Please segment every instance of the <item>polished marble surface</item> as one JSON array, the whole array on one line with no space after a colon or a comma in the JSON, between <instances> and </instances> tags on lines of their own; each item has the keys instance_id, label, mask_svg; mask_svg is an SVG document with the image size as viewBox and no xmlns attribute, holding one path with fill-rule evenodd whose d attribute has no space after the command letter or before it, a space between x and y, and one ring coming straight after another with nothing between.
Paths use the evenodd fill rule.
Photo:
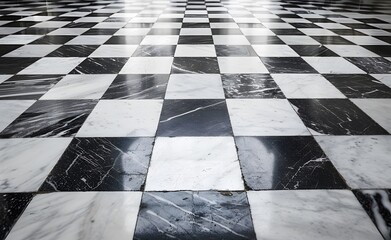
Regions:
<instances>
[{"instance_id":1,"label":"polished marble surface","mask_svg":"<svg viewBox=\"0 0 391 240\"><path fill-rule=\"evenodd\" d=\"M238 240L242 239L263 240L351 240L391 240L390 206L391 60L391 3L387 0L340 1L268 0L88 0L0 1L0 240L171 239Z\"/></svg>"}]
</instances>

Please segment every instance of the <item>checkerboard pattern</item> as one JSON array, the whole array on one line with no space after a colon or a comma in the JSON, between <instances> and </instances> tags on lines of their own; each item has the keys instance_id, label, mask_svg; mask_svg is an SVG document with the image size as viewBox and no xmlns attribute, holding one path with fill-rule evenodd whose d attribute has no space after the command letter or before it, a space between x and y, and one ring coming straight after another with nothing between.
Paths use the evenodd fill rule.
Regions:
<instances>
[{"instance_id":1,"label":"checkerboard pattern","mask_svg":"<svg viewBox=\"0 0 391 240\"><path fill-rule=\"evenodd\" d=\"M80 240L89 239L142 240L171 239L234 240L238 239L279 240L293 239L308 240L378 240L391 238L391 2L380 0L374 4L359 1L251 0L24 0L0 2L0 240Z\"/></svg>"}]
</instances>

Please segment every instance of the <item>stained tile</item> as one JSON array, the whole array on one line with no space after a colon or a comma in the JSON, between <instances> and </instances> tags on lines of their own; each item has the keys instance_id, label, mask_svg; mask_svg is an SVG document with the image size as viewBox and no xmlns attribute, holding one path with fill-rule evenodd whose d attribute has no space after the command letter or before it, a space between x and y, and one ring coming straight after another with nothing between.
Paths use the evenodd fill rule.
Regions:
<instances>
[{"instance_id":1,"label":"stained tile","mask_svg":"<svg viewBox=\"0 0 391 240\"><path fill-rule=\"evenodd\" d=\"M153 138L75 138L71 143L45 181L40 191L117 191L140 190L144 184L152 150Z\"/></svg>"},{"instance_id":2,"label":"stained tile","mask_svg":"<svg viewBox=\"0 0 391 240\"><path fill-rule=\"evenodd\" d=\"M29 193L7 193L3 194L0 194L0 212L2 217L0 219L0 223L2 227L0 230L0 239L5 239L5 238L12 227L22 213L33 196L33 194Z\"/></svg>"},{"instance_id":3,"label":"stained tile","mask_svg":"<svg viewBox=\"0 0 391 240\"><path fill-rule=\"evenodd\" d=\"M201 190L243 190L244 188L233 137L194 137L164 138L160 137L156 139L146 183L146 191L170 191L190 189L194 191Z\"/></svg>"},{"instance_id":4,"label":"stained tile","mask_svg":"<svg viewBox=\"0 0 391 240\"><path fill-rule=\"evenodd\" d=\"M226 98L284 98L284 94L282 93L280 89L269 74L223 74L222 77L223 85Z\"/></svg>"},{"instance_id":5,"label":"stained tile","mask_svg":"<svg viewBox=\"0 0 391 240\"><path fill-rule=\"evenodd\" d=\"M165 94L169 75L163 74L121 74L116 77L108 89L105 93L102 98L105 99L163 99Z\"/></svg>"},{"instance_id":6,"label":"stained tile","mask_svg":"<svg viewBox=\"0 0 391 240\"><path fill-rule=\"evenodd\" d=\"M195 100L185 99L187 100L165 100L160 118L157 136L223 136L232 135L232 132L226 104L224 100L203 100L199 99Z\"/></svg>"},{"instance_id":7,"label":"stained tile","mask_svg":"<svg viewBox=\"0 0 391 240\"><path fill-rule=\"evenodd\" d=\"M250 190L277 189L334 189L347 188L346 184L322 150L312 137L295 137L236 137L236 143L241 167L246 185Z\"/></svg>"},{"instance_id":8,"label":"stained tile","mask_svg":"<svg viewBox=\"0 0 391 240\"><path fill-rule=\"evenodd\" d=\"M21 99L28 100L37 100L50 89L59 81L63 78L63 75L15 75L9 79L4 82L0 84L0 99L11 99L18 100L16 99L23 100Z\"/></svg>"},{"instance_id":9,"label":"stained tile","mask_svg":"<svg viewBox=\"0 0 391 240\"><path fill-rule=\"evenodd\" d=\"M72 139L66 138L55 138L49 139L39 138L31 139L0 139L0 151L1 155L0 160L2 167L0 171L0 192L33 192L37 191L48 175Z\"/></svg>"},{"instance_id":10,"label":"stained tile","mask_svg":"<svg viewBox=\"0 0 391 240\"><path fill-rule=\"evenodd\" d=\"M351 239L364 240L368 239L381 240L382 238L380 234L357 200L351 192L346 190L314 190L310 191L300 190L294 191L270 191L248 192L248 196L253 219L254 227L256 234L262 238L267 239L283 240L289 238L299 238L303 240L320 239L318 240L335 239ZM279 231L275 231L270 226L280 225ZM305 228L305 234L302 233Z\"/></svg>"},{"instance_id":11,"label":"stained tile","mask_svg":"<svg viewBox=\"0 0 391 240\"><path fill-rule=\"evenodd\" d=\"M186 192L160 192L146 193L143 197L141 205L143 206L140 212L135 233L134 239L140 240L156 238L164 240L174 238L189 239L200 238L207 240L214 239L255 239L255 235L252 222L248 201L244 192L237 192L227 193L211 191L212 192Z\"/></svg>"},{"instance_id":12,"label":"stained tile","mask_svg":"<svg viewBox=\"0 0 391 240\"><path fill-rule=\"evenodd\" d=\"M36 137L65 137L74 136L96 104L96 101L90 100L55 100L51 101L37 101L28 109L22 114L4 130L0 133L0 137L7 138L11 137L15 138Z\"/></svg>"},{"instance_id":13,"label":"stained tile","mask_svg":"<svg viewBox=\"0 0 391 240\"><path fill-rule=\"evenodd\" d=\"M162 105L162 100L101 100L87 119L76 136L81 137L144 137L155 136Z\"/></svg>"},{"instance_id":14,"label":"stained tile","mask_svg":"<svg viewBox=\"0 0 391 240\"><path fill-rule=\"evenodd\" d=\"M287 100L281 99L226 99L233 131L235 136L274 136L309 135L309 132L289 104Z\"/></svg>"},{"instance_id":15,"label":"stained tile","mask_svg":"<svg viewBox=\"0 0 391 240\"><path fill-rule=\"evenodd\" d=\"M346 99L291 99L290 101L304 123L313 135L377 135L388 134L387 132L351 102Z\"/></svg>"},{"instance_id":16,"label":"stained tile","mask_svg":"<svg viewBox=\"0 0 391 240\"><path fill-rule=\"evenodd\" d=\"M112 192L108 193L98 192L66 192L62 193L55 193L36 195L9 234L8 239L36 239L49 240L55 238L59 240L76 239L81 235L87 238L93 238L98 234L102 239L106 239L114 237L119 240L132 239L137 218L138 209L140 204L141 196L141 192Z\"/></svg>"}]
</instances>

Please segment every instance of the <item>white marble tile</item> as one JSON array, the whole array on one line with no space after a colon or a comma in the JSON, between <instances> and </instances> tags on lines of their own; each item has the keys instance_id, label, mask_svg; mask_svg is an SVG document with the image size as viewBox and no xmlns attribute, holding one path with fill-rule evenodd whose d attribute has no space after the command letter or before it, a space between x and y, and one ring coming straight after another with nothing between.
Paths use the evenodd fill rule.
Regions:
<instances>
[{"instance_id":1,"label":"white marble tile","mask_svg":"<svg viewBox=\"0 0 391 240\"><path fill-rule=\"evenodd\" d=\"M58 29L53 31L47 34L48 35L63 35L76 36L81 34L90 29L86 28L60 28Z\"/></svg>"},{"instance_id":2,"label":"white marble tile","mask_svg":"<svg viewBox=\"0 0 391 240\"><path fill-rule=\"evenodd\" d=\"M345 240L349 239L360 240L382 240L382 237L351 191L345 190L296 190L294 191L272 191L248 192L248 198L253 219L254 227L258 240L284 240L289 239L312 240L316 239L321 240Z\"/></svg>"},{"instance_id":3,"label":"white marble tile","mask_svg":"<svg viewBox=\"0 0 391 240\"><path fill-rule=\"evenodd\" d=\"M365 72L351 63L345 59L341 57L303 57L304 60L320 73L325 74L356 74L354 73L361 74L365 74Z\"/></svg>"},{"instance_id":4,"label":"white marble tile","mask_svg":"<svg viewBox=\"0 0 391 240\"><path fill-rule=\"evenodd\" d=\"M101 45L105 43L111 36L107 35L81 35L83 36L78 36L67 42L66 45Z\"/></svg>"},{"instance_id":5,"label":"white marble tile","mask_svg":"<svg viewBox=\"0 0 391 240\"><path fill-rule=\"evenodd\" d=\"M374 36L391 36L391 32L385 30L379 29L355 29L358 31L363 33L367 35Z\"/></svg>"},{"instance_id":6,"label":"white marble tile","mask_svg":"<svg viewBox=\"0 0 391 240\"><path fill-rule=\"evenodd\" d=\"M173 57L134 57L129 59L120 72L120 74L168 74L171 72L171 68L173 61Z\"/></svg>"},{"instance_id":7,"label":"white marble tile","mask_svg":"<svg viewBox=\"0 0 391 240\"><path fill-rule=\"evenodd\" d=\"M272 136L309 135L309 132L287 100L283 99L227 99L227 105L233 130L235 136Z\"/></svg>"},{"instance_id":8,"label":"white marble tile","mask_svg":"<svg viewBox=\"0 0 391 240\"><path fill-rule=\"evenodd\" d=\"M323 28L328 29L350 29L350 28L344 25L337 23L314 23L317 25Z\"/></svg>"},{"instance_id":9,"label":"white marble tile","mask_svg":"<svg viewBox=\"0 0 391 240\"><path fill-rule=\"evenodd\" d=\"M92 27L92 29L119 29L123 27L128 23L125 22L101 22Z\"/></svg>"},{"instance_id":10,"label":"white marble tile","mask_svg":"<svg viewBox=\"0 0 391 240\"><path fill-rule=\"evenodd\" d=\"M175 57L216 57L216 53L214 45L200 44L189 45L185 44L181 44L176 46Z\"/></svg>"},{"instance_id":11,"label":"white marble tile","mask_svg":"<svg viewBox=\"0 0 391 240\"><path fill-rule=\"evenodd\" d=\"M85 58L69 57L65 58L52 57L48 58L42 58L32 64L23 70L18 73L19 74L67 74L73 69L81 63Z\"/></svg>"},{"instance_id":12,"label":"white marble tile","mask_svg":"<svg viewBox=\"0 0 391 240\"><path fill-rule=\"evenodd\" d=\"M4 57L43 57L47 55L61 46L62 45L37 45L29 44L31 45L26 45L19 48L3 56Z\"/></svg>"},{"instance_id":13,"label":"white marble tile","mask_svg":"<svg viewBox=\"0 0 391 240\"><path fill-rule=\"evenodd\" d=\"M374 77L386 85L391 88L391 74L372 74L373 78Z\"/></svg>"},{"instance_id":14,"label":"white marble tile","mask_svg":"<svg viewBox=\"0 0 391 240\"><path fill-rule=\"evenodd\" d=\"M81 17L83 18L79 18L74 21L75 22L89 22L96 23L101 22L107 19L107 17Z\"/></svg>"},{"instance_id":15,"label":"white marble tile","mask_svg":"<svg viewBox=\"0 0 391 240\"><path fill-rule=\"evenodd\" d=\"M87 75L67 75L52 88L44 95L39 100L62 99L100 99L113 81L116 75L108 74L89 74Z\"/></svg>"},{"instance_id":16,"label":"white marble tile","mask_svg":"<svg viewBox=\"0 0 391 240\"><path fill-rule=\"evenodd\" d=\"M8 35L10 36L6 36L0 39L0 44L4 44L9 45L10 43L14 44L18 44L22 45L23 44L27 44L36 40L42 37L42 35Z\"/></svg>"},{"instance_id":17,"label":"white marble tile","mask_svg":"<svg viewBox=\"0 0 391 240\"><path fill-rule=\"evenodd\" d=\"M114 35L131 36L143 36L147 34L150 30L150 28L122 28L118 30Z\"/></svg>"},{"instance_id":18,"label":"white marble tile","mask_svg":"<svg viewBox=\"0 0 391 240\"><path fill-rule=\"evenodd\" d=\"M292 49L289 46L285 45L274 45L270 44L268 45L252 45L253 48L257 54L261 57L299 57L299 55Z\"/></svg>"},{"instance_id":19,"label":"white marble tile","mask_svg":"<svg viewBox=\"0 0 391 240\"><path fill-rule=\"evenodd\" d=\"M381 126L385 129L390 133L391 133L391 99L350 99L351 101L361 109Z\"/></svg>"},{"instance_id":20,"label":"white marble tile","mask_svg":"<svg viewBox=\"0 0 391 240\"><path fill-rule=\"evenodd\" d=\"M52 138L48 139L40 138L34 139L0 139L0 192L33 192L38 190L70 142L71 138Z\"/></svg>"},{"instance_id":21,"label":"white marble tile","mask_svg":"<svg viewBox=\"0 0 391 240\"><path fill-rule=\"evenodd\" d=\"M299 98L297 99L306 98L345 98L347 97L343 94L329 82L329 81L319 74L271 74L275 82L276 82L287 98Z\"/></svg>"},{"instance_id":22,"label":"white marble tile","mask_svg":"<svg viewBox=\"0 0 391 240\"><path fill-rule=\"evenodd\" d=\"M342 57L379 57L378 55L360 46L354 45L325 45L326 47L336 53Z\"/></svg>"},{"instance_id":23,"label":"white marble tile","mask_svg":"<svg viewBox=\"0 0 391 240\"><path fill-rule=\"evenodd\" d=\"M25 29L25 27L0 27L0 34L3 35L7 35L15 33Z\"/></svg>"},{"instance_id":24,"label":"white marble tile","mask_svg":"<svg viewBox=\"0 0 391 240\"><path fill-rule=\"evenodd\" d=\"M344 38L358 45L389 45L389 44L376 38L369 36L341 36Z\"/></svg>"},{"instance_id":25,"label":"white marble tile","mask_svg":"<svg viewBox=\"0 0 391 240\"><path fill-rule=\"evenodd\" d=\"M173 35L147 35L149 36L145 36L145 37L140 44L141 45L177 45L179 38L179 36Z\"/></svg>"},{"instance_id":26,"label":"white marble tile","mask_svg":"<svg viewBox=\"0 0 391 240\"><path fill-rule=\"evenodd\" d=\"M217 45L250 45L250 43L245 36L239 35L213 35L214 44Z\"/></svg>"},{"instance_id":27,"label":"white marble tile","mask_svg":"<svg viewBox=\"0 0 391 240\"><path fill-rule=\"evenodd\" d=\"M0 103L0 132L3 130L19 116L32 105L35 101L36 100L1 100Z\"/></svg>"},{"instance_id":28,"label":"white marble tile","mask_svg":"<svg viewBox=\"0 0 391 240\"><path fill-rule=\"evenodd\" d=\"M180 29L182 25L182 23L170 22L156 22L152 27L152 28L156 28L171 29Z\"/></svg>"},{"instance_id":29,"label":"white marble tile","mask_svg":"<svg viewBox=\"0 0 391 240\"><path fill-rule=\"evenodd\" d=\"M390 159L391 151L391 136L317 136L315 138L331 161L347 182L351 188L391 188L391 163Z\"/></svg>"},{"instance_id":30,"label":"white marble tile","mask_svg":"<svg viewBox=\"0 0 391 240\"><path fill-rule=\"evenodd\" d=\"M133 53L134 53L138 46L139 45L103 45L99 47L88 57L131 57Z\"/></svg>"},{"instance_id":31,"label":"white marble tile","mask_svg":"<svg viewBox=\"0 0 391 240\"><path fill-rule=\"evenodd\" d=\"M163 190L209 190L213 189L220 190L244 190L244 187L233 137L187 137L165 138L160 137L156 140L154 149L152 155L151 163L147 177L146 186L146 191Z\"/></svg>"},{"instance_id":32,"label":"white marble tile","mask_svg":"<svg viewBox=\"0 0 391 240\"><path fill-rule=\"evenodd\" d=\"M277 36L285 43L289 45L321 45L321 44L312 38L308 36L298 36L280 35L282 36Z\"/></svg>"},{"instance_id":33,"label":"white marble tile","mask_svg":"<svg viewBox=\"0 0 391 240\"><path fill-rule=\"evenodd\" d=\"M210 23L210 27L213 29L226 28L230 29L239 28L239 27L236 23L230 22L217 22L213 23Z\"/></svg>"},{"instance_id":34,"label":"white marble tile","mask_svg":"<svg viewBox=\"0 0 391 240\"><path fill-rule=\"evenodd\" d=\"M47 240L71 240L94 239L107 240L111 239L122 240L132 239L136 223L142 192L63 192L37 195L29 205L11 231L6 240L30 240L34 239Z\"/></svg>"},{"instance_id":35,"label":"white marble tile","mask_svg":"<svg viewBox=\"0 0 391 240\"><path fill-rule=\"evenodd\" d=\"M165 99L223 99L225 98L223 90L221 78L219 74L172 74L170 77L167 88Z\"/></svg>"},{"instance_id":36,"label":"white marble tile","mask_svg":"<svg viewBox=\"0 0 391 240\"><path fill-rule=\"evenodd\" d=\"M155 136L161 111L163 100L101 100L89 116L77 134L78 137L112 137Z\"/></svg>"},{"instance_id":37,"label":"white marble tile","mask_svg":"<svg viewBox=\"0 0 391 240\"><path fill-rule=\"evenodd\" d=\"M41 22L34 25L31 27L42 28L60 28L70 23L71 22L65 21L47 21L45 22Z\"/></svg>"},{"instance_id":38,"label":"white marble tile","mask_svg":"<svg viewBox=\"0 0 391 240\"><path fill-rule=\"evenodd\" d=\"M84 12L70 11L72 12L68 12L64 14L60 15L60 17L83 17L90 14L90 12Z\"/></svg>"},{"instance_id":39,"label":"white marble tile","mask_svg":"<svg viewBox=\"0 0 391 240\"><path fill-rule=\"evenodd\" d=\"M14 75L0 75L0 83L1 83L7 80L8 79Z\"/></svg>"},{"instance_id":40,"label":"white marble tile","mask_svg":"<svg viewBox=\"0 0 391 240\"><path fill-rule=\"evenodd\" d=\"M262 62L259 57L218 57L218 62L221 74L222 73L268 73L267 69ZM245 63L247 64L242 64Z\"/></svg>"},{"instance_id":41,"label":"white marble tile","mask_svg":"<svg viewBox=\"0 0 391 240\"><path fill-rule=\"evenodd\" d=\"M262 22L262 23L266 28L273 29L292 29L294 28L291 24L285 23L269 22Z\"/></svg>"},{"instance_id":42,"label":"white marble tile","mask_svg":"<svg viewBox=\"0 0 391 240\"><path fill-rule=\"evenodd\" d=\"M212 32L210 28L181 28L180 33L180 35L212 35Z\"/></svg>"},{"instance_id":43,"label":"white marble tile","mask_svg":"<svg viewBox=\"0 0 391 240\"><path fill-rule=\"evenodd\" d=\"M333 36L338 35L333 32L329 30L320 28L301 28L297 30L299 30L305 34L309 36Z\"/></svg>"},{"instance_id":44,"label":"white marble tile","mask_svg":"<svg viewBox=\"0 0 391 240\"><path fill-rule=\"evenodd\" d=\"M34 21L36 22L47 21L51 19L55 18L55 16L30 16L17 20L20 21Z\"/></svg>"},{"instance_id":45,"label":"white marble tile","mask_svg":"<svg viewBox=\"0 0 391 240\"><path fill-rule=\"evenodd\" d=\"M274 36L275 34L270 29L266 28L240 28L240 29L244 35L249 36Z\"/></svg>"}]
</instances>

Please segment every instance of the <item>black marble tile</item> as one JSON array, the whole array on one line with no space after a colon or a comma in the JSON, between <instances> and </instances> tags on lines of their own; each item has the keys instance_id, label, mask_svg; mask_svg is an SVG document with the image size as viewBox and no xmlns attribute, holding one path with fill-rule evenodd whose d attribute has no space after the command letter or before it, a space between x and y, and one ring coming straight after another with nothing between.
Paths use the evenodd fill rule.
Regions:
<instances>
[{"instance_id":1,"label":"black marble tile","mask_svg":"<svg viewBox=\"0 0 391 240\"><path fill-rule=\"evenodd\" d=\"M122 68L128 60L128 58L87 58L69 73L72 74L118 74Z\"/></svg>"},{"instance_id":2,"label":"black marble tile","mask_svg":"<svg viewBox=\"0 0 391 240\"><path fill-rule=\"evenodd\" d=\"M381 57L350 57L346 59L364 71L370 74L387 74L391 73L391 62Z\"/></svg>"},{"instance_id":3,"label":"black marble tile","mask_svg":"<svg viewBox=\"0 0 391 240\"><path fill-rule=\"evenodd\" d=\"M311 36L312 38L322 44L327 45L355 45L355 44L339 36Z\"/></svg>"},{"instance_id":4,"label":"black marble tile","mask_svg":"<svg viewBox=\"0 0 391 240\"><path fill-rule=\"evenodd\" d=\"M58 82L62 79L63 75L16 75L0 84L0 100L11 99L15 99L26 100L30 99L33 100L37 100Z\"/></svg>"},{"instance_id":5,"label":"black marble tile","mask_svg":"<svg viewBox=\"0 0 391 240\"><path fill-rule=\"evenodd\" d=\"M346 35L351 36L361 36L366 35L361 32L357 31L354 29L328 29L331 31L337 34L342 36Z\"/></svg>"},{"instance_id":6,"label":"black marble tile","mask_svg":"<svg viewBox=\"0 0 391 240\"><path fill-rule=\"evenodd\" d=\"M96 105L97 101L93 100L42 100L36 102L5 129L0 134L0 138L16 138L39 137L69 137L75 135L87 117Z\"/></svg>"},{"instance_id":7,"label":"black marble tile","mask_svg":"<svg viewBox=\"0 0 391 240\"><path fill-rule=\"evenodd\" d=\"M101 29L95 28L97 29L90 29L82 34L83 35L113 35L119 30L117 29Z\"/></svg>"},{"instance_id":8,"label":"black marble tile","mask_svg":"<svg viewBox=\"0 0 391 240\"><path fill-rule=\"evenodd\" d=\"M277 35L305 35L304 33L296 29L271 29L271 31L275 33Z\"/></svg>"},{"instance_id":9,"label":"black marble tile","mask_svg":"<svg viewBox=\"0 0 391 240\"><path fill-rule=\"evenodd\" d=\"M376 36L376 38L387 43L391 44L391 36Z\"/></svg>"},{"instance_id":10,"label":"black marble tile","mask_svg":"<svg viewBox=\"0 0 391 240\"><path fill-rule=\"evenodd\" d=\"M176 45L140 45L133 54L132 57L150 57L169 56L174 56L176 48Z\"/></svg>"},{"instance_id":11,"label":"black marble tile","mask_svg":"<svg viewBox=\"0 0 391 240\"><path fill-rule=\"evenodd\" d=\"M296 28L320 28L319 26L313 23L289 23Z\"/></svg>"},{"instance_id":12,"label":"black marble tile","mask_svg":"<svg viewBox=\"0 0 391 240\"><path fill-rule=\"evenodd\" d=\"M212 36L202 35L198 36L185 36L181 35L179 38L178 44L213 44L213 40Z\"/></svg>"},{"instance_id":13,"label":"black marble tile","mask_svg":"<svg viewBox=\"0 0 391 240\"><path fill-rule=\"evenodd\" d=\"M159 28L154 28L150 30L147 35L179 35L180 31L180 29L167 29L163 28L165 29Z\"/></svg>"},{"instance_id":14,"label":"black marble tile","mask_svg":"<svg viewBox=\"0 0 391 240\"><path fill-rule=\"evenodd\" d=\"M76 36L65 36L57 35L59 36L50 35L46 35L32 42L31 44L55 44L53 45L59 44L63 44L69 41L75 37Z\"/></svg>"},{"instance_id":15,"label":"black marble tile","mask_svg":"<svg viewBox=\"0 0 391 240\"><path fill-rule=\"evenodd\" d=\"M241 167L246 186L252 190L259 190L318 189L335 189L348 188L343 179L317 143L312 137L304 136L291 136L285 137L239 137L235 138L236 143L238 150L238 154Z\"/></svg>"},{"instance_id":16,"label":"black marble tile","mask_svg":"<svg viewBox=\"0 0 391 240\"><path fill-rule=\"evenodd\" d=\"M178 23L182 23L183 19L184 18L157 18L159 19L155 22L171 22L171 23L173 22Z\"/></svg>"},{"instance_id":17,"label":"black marble tile","mask_svg":"<svg viewBox=\"0 0 391 240\"><path fill-rule=\"evenodd\" d=\"M40 58L10 58L6 57L8 58L0 58L0 75L3 74L15 74L19 72L39 59Z\"/></svg>"},{"instance_id":18,"label":"black marble tile","mask_svg":"<svg viewBox=\"0 0 391 240\"><path fill-rule=\"evenodd\" d=\"M20 45L1 45L0 48L0 56L4 55L22 46Z\"/></svg>"},{"instance_id":19,"label":"black marble tile","mask_svg":"<svg viewBox=\"0 0 391 240\"><path fill-rule=\"evenodd\" d=\"M302 58L298 57L261 57L261 59L264 64L270 73L317 73L317 71L313 68L305 61Z\"/></svg>"},{"instance_id":20,"label":"black marble tile","mask_svg":"<svg viewBox=\"0 0 391 240\"><path fill-rule=\"evenodd\" d=\"M257 44L263 45L266 44L285 44L281 39L276 36L246 36L246 37L250 43L254 45Z\"/></svg>"},{"instance_id":21,"label":"black marble tile","mask_svg":"<svg viewBox=\"0 0 391 240\"><path fill-rule=\"evenodd\" d=\"M381 82L369 75L363 74L328 74L323 76L349 98L391 98L391 88L385 85Z\"/></svg>"},{"instance_id":22,"label":"black marble tile","mask_svg":"<svg viewBox=\"0 0 391 240\"><path fill-rule=\"evenodd\" d=\"M182 28L210 28L210 24L208 23L194 23L188 22L190 23L184 23L182 24Z\"/></svg>"},{"instance_id":23,"label":"black marble tile","mask_svg":"<svg viewBox=\"0 0 391 240\"><path fill-rule=\"evenodd\" d=\"M51 19L50 21L63 21L70 22L68 21L72 22L80 18L76 17L62 17L58 16L56 17Z\"/></svg>"},{"instance_id":24,"label":"black marble tile","mask_svg":"<svg viewBox=\"0 0 391 240\"><path fill-rule=\"evenodd\" d=\"M206 240L232 240L247 239L256 240L249 205L245 192L224 192L206 191L204 192L150 192L144 193L141 203L139 215L134 236L134 240L149 240L153 239L166 240L176 239L189 240L199 239Z\"/></svg>"},{"instance_id":25,"label":"black marble tile","mask_svg":"<svg viewBox=\"0 0 391 240\"><path fill-rule=\"evenodd\" d=\"M193 73L219 73L219 68L217 58L209 57L175 57L173 63L171 73L182 73L186 74Z\"/></svg>"},{"instance_id":26,"label":"black marble tile","mask_svg":"<svg viewBox=\"0 0 391 240\"><path fill-rule=\"evenodd\" d=\"M310 131L315 134L340 135L388 135L387 131L381 127L354 104L346 99L291 99L290 102L304 123Z\"/></svg>"},{"instance_id":27,"label":"black marble tile","mask_svg":"<svg viewBox=\"0 0 391 240\"><path fill-rule=\"evenodd\" d=\"M5 239L11 229L28 204L31 200L34 194L28 193L2 193L0 196L0 239Z\"/></svg>"},{"instance_id":28,"label":"black marble tile","mask_svg":"<svg viewBox=\"0 0 391 240\"><path fill-rule=\"evenodd\" d=\"M72 22L68 24L64 26L62 27L64 28L91 28L97 24L97 22Z\"/></svg>"},{"instance_id":29,"label":"black marble tile","mask_svg":"<svg viewBox=\"0 0 391 240\"><path fill-rule=\"evenodd\" d=\"M1 26L2 27L30 27L37 24L37 22L33 21L15 21L8 23ZM2 19L0 20L4 20L6 19Z\"/></svg>"},{"instance_id":30,"label":"black marble tile","mask_svg":"<svg viewBox=\"0 0 391 240\"><path fill-rule=\"evenodd\" d=\"M113 36L107 41L103 44L118 44L125 45L123 44L133 45L137 45L141 43L144 38L144 36Z\"/></svg>"},{"instance_id":31,"label":"black marble tile","mask_svg":"<svg viewBox=\"0 0 391 240\"><path fill-rule=\"evenodd\" d=\"M41 28L32 27L25 29L14 34L17 35L46 35L46 34L51 32L57 29L55 28Z\"/></svg>"},{"instance_id":32,"label":"black marble tile","mask_svg":"<svg viewBox=\"0 0 391 240\"><path fill-rule=\"evenodd\" d=\"M46 57L87 57L99 47L99 45L64 45L47 55Z\"/></svg>"},{"instance_id":33,"label":"black marble tile","mask_svg":"<svg viewBox=\"0 0 391 240\"><path fill-rule=\"evenodd\" d=\"M169 75L161 74L142 74L144 75L135 74L121 75L123 74L117 76L113 82L105 93L102 98L105 99L163 99L165 94L166 89L169 77Z\"/></svg>"},{"instance_id":34,"label":"black marble tile","mask_svg":"<svg viewBox=\"0 0 391 240\"><path fill-rule=\"evenodd\" d=\"M371 26L367 24L359 23L342 23L342 25L346 26L353 29L376 29L376 27Z\"/></svg>"},{"instance_id":35,"label":"black marble tile","mask_svg":"<svg viewBox=\"0 0 391 240\"><path fill-rule=\"evenodd\" d=\"M295 51L301 56L340 56L329 49L324 46L320 45L290 45L291 48Z\"/></svg>"},{"instance_id":36,"label":"black marble tile","mask_svg":"<svg viewBox=\"0 0 391 240\"><path fill-rule=\"evenodd\" d=\"M196 100L165 100L163 106L158 128L157 136L225 136L232 135L232 131L227 108L225 100L204 100L198 99Z\"/></svg>"},{"instance_id":37,"label":"black marble tile","mask_svg":"<svg viewBox=\"0 0 391 240\"><path fill-rule=\"evenodd\" d=\"M230 28L232 29L229 28L225 29L226 28L222 28L220 29L212 29L212 34L215 35L242 35L242 31L241 33L240 29L232 28L234 29Z\"/></svg>"},{"instance_id":38,"label":"black marble tile","mask_svg":"<svg viewBox=\"0 0 391 240\"><path fill-rule=\"evenodd\" d=\"M74 138L47 178L40 189L40 191L127 191L131 190L140 191L144 185L150 159L154 138Z\"/></svg>"},{"instance_id":39,"label":"black marble tile","mask_svg":"<svg viewBox=\"0 0 391 240\"><path fill-rule=\"evenodd\" d=\"M216 52L217 56L258 56L252 47L253 46L248 45L215 45Z\"/></svg>"},{"instance_id":40,"label":"black marble tile","mask_svg":"<svg viewBox=\"0 0 391 240\"><path fill-rule=\"evenodd\" d=\"M353 191L359 201L365 210L377 227L379 231L383 236L385 240L391 239L391 190L389 189L375 189L371 190L355 190Z\"/></svg>"},{"instance_id":41,"label":"black marble tile","mask_svg":"<svg viewBox=\"0 0 391 240\"><path fill-rule=\"evenodd\" d=\"M269 74L223 74L221 76L224 90L226 98L284 98L284 95L281 90Z\"/></svg>"},{"instance_id":42,"label":"black marble tile","mask_svg":"<svg viewBox=\"0 0 391 240\"><path fill-rule=\"evenodd\" d=\"M259 23L237 23L237 25L241 28L265 28L265 26L263 24Z\"/></svg>"},{"instance_id":43,"label":"black marble tile","mask_svg":"<svg viewBox=\"0 0 391 240\"><path fill-rule=\"evenodd\" d=\"M391 46L389 45L367 45L365 46L361 46L363 47L379 55L379 56L386 57L391 57Z\"/></svg>"}]
</instances>

